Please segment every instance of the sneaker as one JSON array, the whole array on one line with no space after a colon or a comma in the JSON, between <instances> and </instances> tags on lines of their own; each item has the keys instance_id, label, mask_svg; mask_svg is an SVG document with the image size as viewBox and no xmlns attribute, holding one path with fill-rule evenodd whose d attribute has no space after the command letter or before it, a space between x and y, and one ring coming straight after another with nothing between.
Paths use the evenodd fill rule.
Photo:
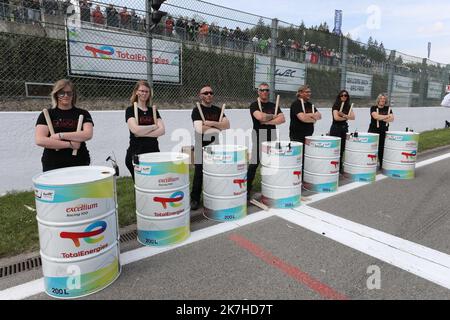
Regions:
<instances>
[{"instance_id":1,"label":"sneaker","mask_svg":"<svg viewBox=\"0 0 450 320\"><path fill-rule=\"evenodd\" d=\"M192 199L190 203L191 210L195 210L199 209L200 206L199 201Z\"/></svg>"}]
</instances>

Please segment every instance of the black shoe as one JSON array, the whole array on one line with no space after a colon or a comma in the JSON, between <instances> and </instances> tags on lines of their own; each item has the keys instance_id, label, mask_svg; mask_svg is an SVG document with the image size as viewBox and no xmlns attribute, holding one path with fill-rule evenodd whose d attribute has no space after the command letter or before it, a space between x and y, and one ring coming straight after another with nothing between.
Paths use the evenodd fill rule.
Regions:
<instances>
[{"instance_id":1,"label":"black shoe","mask_svg":"<svg viewBox=\"0 0 450 320\"><path fill-rule=\"evenodd\" d=\"M190 203L191 209L191 210L195 210L194 211L198 209L199 209L200 206L199 201L192 199Z\"/></svg>"}]
</instances>

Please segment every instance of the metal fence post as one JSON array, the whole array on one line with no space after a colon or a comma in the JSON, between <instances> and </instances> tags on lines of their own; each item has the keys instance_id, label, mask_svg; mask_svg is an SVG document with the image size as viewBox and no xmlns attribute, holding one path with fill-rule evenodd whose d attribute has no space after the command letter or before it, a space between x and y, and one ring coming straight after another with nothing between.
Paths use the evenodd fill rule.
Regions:
<instances>
[{"instance_id":1,"label":"metal fence post","mask_svg":"<svg viewBox=\"0 0 450 320\"><path fill-rule=\"evenodd\" d=\"M271 89L270 98L273 101L275 101L275 88L276 84L275 82L276 74L275 76L276 70L276 50L278 39L278 18L277 20L276 18L272 20L271 31L271 40L270 61L270 85Z\"/></svg>"},{"instance_id":2,"label":"metal fence post","mask_svg":"<svg viewBox=\"0 0 450 320\"><path fill-rule=\"evenodd\" d=\"M345 89L346 85L347 64L348 46L348 39L344 37L343 39L343 43L342 54L340 67L341 73L341 79L340 88L341 90Z\"/></svg>"},{"instance_id":3,"label":"metal fence post","mask_svg":"<svg viewBox=\"0 0 450 320\"><path fill-rule=\"evenodd\" d=\"M147 63L147 81L152 89L153 89L153 60L152 47L153 43L152 42L153 38L152 35L152 31L150 28L152 20L151 21L152 0L147 0L146 3L146 16L147 32L146 41Z\"/></svg>"},{"instance_id":4,"label":"metal fence post","mask_svg":"<svg viewBox=\"0 0 450 320\"><path fill-rule=\"evenodd\" d=\"M389 60L388 79L388 85L387 90L388 96L390 99L392 104L392 94L393 88L394 68L396 54L396 51L392 49Z\"/></svg>"},{"instance_id":5,"label":"metal fence post","mask_svg":"<svg viewBox=\"0 0 450 320\"><path fill-rule=\"evenodd\" d=\"M425 57L422 62L421 71L419 81L419 95L418 102L419 106L424 106L424 103L427 97L426 83L428 79L427 60Z\"/></svg>"}]
</instances>

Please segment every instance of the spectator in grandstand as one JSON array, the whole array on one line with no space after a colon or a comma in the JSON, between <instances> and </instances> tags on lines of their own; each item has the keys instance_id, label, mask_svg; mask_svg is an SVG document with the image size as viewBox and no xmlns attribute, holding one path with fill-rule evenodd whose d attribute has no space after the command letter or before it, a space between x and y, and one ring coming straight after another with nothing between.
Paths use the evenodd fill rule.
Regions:
<instances>
[{"instance_id":1,"label":"spectator in grandstand","mask_svg":"<svg viewBox=\"0 0 450 320\"><path fill-rule=\"evenodd\" d=\"M43 112L39 115L35 129L35 143L39 146L45 148L41 159L44 172L50 170L67 167L76 166L84 166L90 164L90 157L85 142L91 139L93 135L93 121L89 112L76 107L77 96L74 84L69 80L63 79L56 82L51 93L52 108L47 109L50 119L50 121L55 133L51 134L50 127ZM81 131L77 131L77 127L80 115L84 115ZM72 154L73 150L78 150L76 155Z\"/></svg>"},{"instance_id":2,"label":"spectator in grandstand","mask_svg":"<svg viewBox=\"0 0 450 320\"><path fill-rule=\"evenodd\" d=\"M111 4L110 3L107 9L106 7L106 14L107 26L118 28L119 26L119 15L117 11L113 5Z\"/></svg>"},{"instance_id":3,"label":"spectator in grandstand","mask_svg":"<svg viewBox=\"0 0 450 320\"><path fill-rule=\"evenodd\" d=\"M176 32L179 38L183 40L186 40L186 33L187 23L185 19L181 16L177 19L177 20L175 24Z\"/></svg>"},{"instance_id":4,"label":"spectator in grandstand","mask_svg":"<svg viewBox=\"0 0 450 320\"><path fill-rule=\"evenodd\" d=\"M104 16L101 10L99 5L98 4L92 14L93 21L96 25L97 24L103 25L104 23Z\"/></svg>"},{"instance_id":5,"label":"spectator in grandstand","mask_svg":"<svg viewBox=\"0 0 450 320\"><path fill-rule=\"evenodd\" d=\"M9 14L10 11L9 0L0 0L0 19L8 20L10 19Z\"/></svg>"},{"instance_id":6,"label":"spectator in grandstand","mask_svg":"<svg viewBox=\"0 0 450 320\"><path fill-rule=\"evenodd\" d=\"M82 0L79 4L80 4L80 17L81 21L90 22L91 20L91 3L86 0Z\"/></svg>"},{"instance_id":7,"label":"spectator in grandstand","mask_svg":"<svg viewBox=\"0 0 450 320\"><path fill-rule=\"evenodd\" d=\"M136 14L135 10L131 10L130 14L131 24L131 28L136 31L143 31L138 29L141 24L141 17Z\"/></svg>"},{"instance_id":8,"label":"spectator in grandstand","mask_svg":"<svg viewBox=\"0 0 450 320\"><path fill-rule=\"evenodd\" d=\"M209 30L209 33L212 39L212 45L217 46L220 44L220 30L218 26L215 23L211 23Z\"/></svg>"},{"instance_id":9,"label":"spectator in grandstand","mask_svg":"<svg viewBox=\"0 0 450 320\"><path fill-rule=\"evenodd\" d=\"M129 12L127 11L127 7L123 7L119 14L120 16L120 26L123 28L129 29L130 27L130 22L131 18Z\"/></svg>"},{"instance_id":10,"label":"spectator in grandstand","mask_svg":"<svg viewBox=\"0 0 450 320\"><path fill-rule=\"evenodd\" d=\"M379 139L378 156L380 168L382 170L385 139L386 133L389 129L389 124L394 121L394 116L392 111L388 104L389 104L388 98L387 94L379 94L376 100L376 105L371 107L370 112L371 116L371 120L368 132L373 133L379 134Z\"/></svg>"},{"instance_id":11,"label":"spectator in grandstand","mask_svg":"<svg viewBox=\"0 0 450 320\"><path fill-rule=\"evenodd\" d=\"M199 26L195 19L191 19L191 20L192 21L188 22L187 27L188 40L192 41L196 41L197 39L198 30Z\"/></svg>"},{"instance_id":12,"label":"spectator in grandstand","mask_svg":"<svg viewBox=\"0 0 450 320\"><path fill-rule=\"evenodd\" d=\"M133 90L130 100L131 105L126 110L125 117L130 133L130 140L126 155L125 161L126 165L134 181L134 173L133 160L136 155L147 153L159 152L160 150L157 138L165 134L165 126L158 111L156 111L156 119L155 119L152 108L153 91L148 82L144 80L140 80L136 84ZM134 104L137 103L137 114L135 114Z\"/></svg>"},{"instance_id":13,"label":"spectator in grandstand","mask_svg":"<svg viewBox=\"0 0 450 320\"><path fill-rule=\"evenodd\" d=\"M169 15L165 22L165 35L169 37L171 37L173 34L175 23L172 17L170 16Z\"/></svg>"},{"instance_id":14,"label":"spectator in grandstand","mask_svg":"<svg viewBox=\"0 0 450 320\"><path fill-rule=\"evenodd\" d=\"M209 26L205 23L207 22L204 22L200 25L199 30L199 41L202 43L206 44L207 42L208 37L209 33Z\"/></svg>"},{"instance_id":15,"label":"spectator in grandstand","mask_svg":"<svg viewBox=\"0 0 450 320\"><path fill-rule=\"evenodd\" d=\"M340 163L340 172L343 173L343 154L345 149L346 137L348 130L348 120L355 120L355 115L353 111L354 110L350 110L351 106L350 98L349 94L347 90L341 90L336 98L334 103L332 107L332 124L330 130L330 136L333 136L341 138Z\"/></svg>"}]
</instances>

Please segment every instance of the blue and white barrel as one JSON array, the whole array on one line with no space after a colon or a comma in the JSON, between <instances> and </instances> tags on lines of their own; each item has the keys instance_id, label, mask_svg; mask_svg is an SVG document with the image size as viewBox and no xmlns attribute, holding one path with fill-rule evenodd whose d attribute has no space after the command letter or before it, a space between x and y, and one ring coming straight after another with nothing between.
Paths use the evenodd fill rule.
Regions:
<instances>
[{"instance_id":1,"label":"blue and white barrel","mask_svg":"<svg viewBox=\"0 0 450 320\"><path fill-rule=\"evenodd\" d=\"M344 172L348 175L351 180L361 182L373 182L376 178L376 174L378 155L378 151L379 135L374 133L369 133L361 132L356 136L353 134L348 133L347 135L346 146L344 156Z\"/></svg>"},{"instance_id":2,"label":"blue and white barrel","mask_svg":"<svg viewBox=\"0 0 450 320\"><path fill-rule=\"evenodd\" d=\"M45 292L52 297L66 299L82 297L99 291L107 287L117 279L121 272L116 193L115 171L110 167L82 166L54 170L42 173L33 178L36 204L40 246L44 279Z\"/></svg>"},{"instance_id":3,"label":"blue and white barrel","mask_svg":"<svg viewBox=\"0 0 450 320\"><path fill-rule=\"evenodd\" d=\"M231 221L241 219L247 215L247 170L248 158L247 147L236 145L211 145L203 148L203 196L204 214L206 218L217 221Z\"/></svg>"},{"instance_id":4,"label":"blue and white barrel","mask_svg":"<svg viewBox=\"0 0 450 320\"><path fill-rule=\"evenodd\" d=\"M152 153L142 154L138 156L139 162L134 164L135 181L136 206L138 242L147 246L163 246L175 244L186 240L190 234L190 226L189 222L190 212L189 171L189 156L183 153L162 152L158 153Z\"/></svg>"},{"instance_id":5,"label":"blue and white barrel","mask_svg":"<svg viewBox=\"0 0 450 320\"><path fill-rule=\"evenodd\" d=\"M289 208L296 207L301 205L302 169L302 160L303 144L298 142L284 141L274 141L272 142L265 142L262 144L261 169L261 177L262 181L261 190L262 196L261 201L267 206L275 208Z\"/></svg>"},{"instance_id":6,"label":"blue and white barrel","mask_svg":"<svg viewBox=\"0 0 450 320\"><path fill-rule=\"evenodd\" d=\"M338 188L340 157L340 147L341 143L340 138L329 136L310 136L305 138L305 159L303 177L304 183L303 185L306 190L317 192L335 192Z\"/></svg>"},{"instance_id":7,"label":"blue and white barrel","mask_svg":"<svg viewBox=\"0 0 450 320\"><path fill-rule=\"evenodd\" d=\"M419 133L411 132L404 132L388 131L386 134L383 163L383 172L385 175L395 179L414 179L415 175L415 166L417 158L417 153L419 138Z\"/></svg>"}]
</instances>

